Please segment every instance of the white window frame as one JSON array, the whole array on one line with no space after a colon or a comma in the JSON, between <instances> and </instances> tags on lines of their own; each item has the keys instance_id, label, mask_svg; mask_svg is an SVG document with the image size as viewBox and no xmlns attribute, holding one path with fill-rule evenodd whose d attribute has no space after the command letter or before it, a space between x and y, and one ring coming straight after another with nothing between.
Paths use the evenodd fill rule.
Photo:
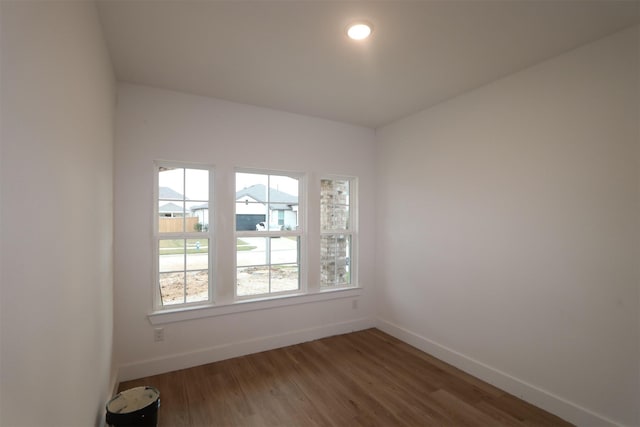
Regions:
<instances>
[{"instance_id":1,"label":"white window frame","mask_svg":"<svg viewBox=\"0 0 640 427\"><path fill-rule=\"evenodd\" d=\"M164 161L156 160L154 164L153 183L154 187L153 194L153 264L153 313L172 312L188 309L214 306L215 277L213 268L216 250L214 227L216 214L215 210L214 185L214 169L212 165L184 162ZM160 233L158 229L159 219L159 174L160 167L208 170L208 209L209 223L207 232L188 231L165 233ZM179 239L204 239L208 239L208 300L166 305L162 305L159 280L160 279L159 246L160 240ZM185 261L184 269L188 268Z\"/></svg>"},{"instance_id":2,"label":"white window frame","mask_svg":"<svg viewBox=\"0 0 640 427\"><path fill-rule=\"evenodd\" d=\"M272 176L286 176L298 179L298 227L294 230L263 230L237 231L237 225L236 200L233 201L234 211L233 219L234 241L234 250L237 250L235 243L237 239L248 238L265 238L269 243L272 237L298 237L298 289L287 291L271 292L259 294L238 296L237 271L238 273L237 256L234 256L233 289L234 300L239 302L246 301L285 297L293 295L306 294L307 288L305 255L306 241L306 229L305 225L306 213L306 182L304 173L269 169L235 168L233 175L234 189L237 174L242 173ZM266 266L271 266L269 255L269 246L266 247L268 263ZM267 210L266 221L268 224L270 219Z\"/></svg>"},{"instance_id":3,"label":"white window frame","mask_svg":"<svg viewBox=\"0 0 640 427\"><path fill-rule=\"evenodd\" d=\"M358 181L356 177L351 176L329 175L324 175L320 177L320 190L319 197L322 196L322 180L345 181L349 181L349 204L348 229L344 230L338 229L323 229L322 218L321 212L319 212L320 220L320 238L318 242L320 252L321 251L322 237L328 236L346 235L350 237L349 268L350 282L339 286L327 286L322 280L322 254L319 261L320 276L318 280L321 292L330 292L338 290L349 289L358 287L358 225L357 221L358 217ZM322 202L320 200L319 209L322 210Z\"/></svg>"},{"instance_id":4,"label":"white window frame","mask_svg":"<svg viewBox=\"0 0 640 427\"><path fill-rule=\"evenodd\" d=\"M239 167L223 167L214 169L214 165L162 160L154 162L153 177L154 184L153 231L152 241L153 267L151 288L153 293L153 308L147 317L151 325L163 325L183 321L326 301L351 299L361 297L363 290L358 280L358 177L307 172ZM235 206L235 172L292 176L299 179L299 206L298 227L295 234L288 230L282 231L289 235L299 235L299 290L236 298L236 239L244 233L236 231ZM178 304L161 307L159 295L158 204L158 166L205 169L209 170L209 259L209 300L197 303ZM322 179L349 179L351 184L350 207L350 217L352 246L351 251L351 284L346 287L320 288L320 199L320 175ZM220 229L229 215L233 217L232 230ZM272 233L262 231L258 236L265 237ZM224 194L224 200L216 199L220 194ZM313 254L313 262L309 262L309 253ZM223 258L225 265L218 265ZM198 237L204 237L202 233L198 233ZM225 255L220 259L220 251ZM311 251L309 244L314 244Z\"/></svg>"}]
</instances>

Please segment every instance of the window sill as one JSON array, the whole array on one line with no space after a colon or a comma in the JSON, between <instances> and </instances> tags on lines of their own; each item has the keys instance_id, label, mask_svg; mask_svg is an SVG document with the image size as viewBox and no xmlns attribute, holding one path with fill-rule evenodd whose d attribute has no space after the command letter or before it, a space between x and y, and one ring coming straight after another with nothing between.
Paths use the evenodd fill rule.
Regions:
<instances>
[{"instance_id":1,"label":"window sill","mask_svg":"<svg viewBox=\"0 0 640 427\"><path fill-rule=\"evenodd\" d=\"M150 313L147 317L152 325L159 325L189 320L260 310L303 304L339 299L357 297L361 295L362 291L362 287L348 288L329 290L325 290L317 293L309 294L298 294L282 296L238 301L231 304L221 305L211 305L191 307L169 310L158 311Z\"/></svg>"}]
</instances>

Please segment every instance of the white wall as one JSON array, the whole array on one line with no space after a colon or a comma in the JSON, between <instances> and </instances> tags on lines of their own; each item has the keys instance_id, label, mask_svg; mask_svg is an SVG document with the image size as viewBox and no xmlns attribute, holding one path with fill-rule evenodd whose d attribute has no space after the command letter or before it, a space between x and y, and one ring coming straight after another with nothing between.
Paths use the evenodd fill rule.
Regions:
<instances>
[{"instance_id":1,"label":"white wall","mask_svg":"<svg viewBox=\"0 0 640 427\"><path fill-rule=\"evenodd\" d=\"M383 128L377 131L377 190L378 233L376 259L381 327L435 354L581 424L602 424L607 420L629 425L639 425L639 316L640 214L638 106L638 27L590 44Z\"/></svg>"},{"instance_id":2,"label":"white wall","mask_svg":"<svg viewBox=\"0 0 640 427\"><path fill-rule=\"evenodd\" d=\"M0 343L0 426L90 426L101 422L104 416L104 406L109 397L112 378L113 287L112 282L112 188L115 82L94 4L90 2L2 2L1 91L2 144L1 161L1 245L2 249Z\"/></svg>"},{"instance_id":3,"label":"white wall","mask_svg":"<svg viewBox=\"0 0 640 427\"><path fill-rule=\"evenodd\" d=\"M121 366L121 379L128 379L208 362L373 325L374 189L374 133L370 129L202 97L139 86L123 84L119 88L116 125L115 187L115 315L117 358ZM233 224L235 202L234 167L262 168L306 173L310 188L318 197L309 199L308 224L313 224L307 255L310 260L319 260L319 175L326 173L356 176L360 178L360 284L364 287L357 309L352 308L352 299L341 299L217 316L165 324L165 342L153 343L153 328L146 315L152 311L153 268L152 251L153 163L156 159L195 162L215 165L215 190L217 207L214 227L218 244L216 278L219 288L232 289L235 248ZM318 262L309 264L309 277L319 278ZM230 302L231 295L218 292L216 299L218 303Z\"/></svg>"}]
</instances>

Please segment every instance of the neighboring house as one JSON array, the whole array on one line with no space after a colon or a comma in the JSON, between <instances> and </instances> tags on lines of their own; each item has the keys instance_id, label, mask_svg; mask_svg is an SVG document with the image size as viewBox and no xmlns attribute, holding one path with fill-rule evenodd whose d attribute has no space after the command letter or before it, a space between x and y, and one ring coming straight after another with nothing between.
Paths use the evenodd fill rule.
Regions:
<instances>
[{"instance_id":1,"label":"neighboring house","mask_svg":"<svg viewBox=\"0 0 640 427\"><path fill-rule=\"evenodd\" d=\"M184 212L183 211L183 207L171 202L166 203L159 206L158 211L159 216L164 217L176 218L177 217L183 217Z\"/></svg>"},{"instance_id":2,"label":"neighboring house","mask_svg":"<svg viewBox=\"0 0 640 427\"><path fill-rule=\"evenodd\" d=\"M168 187L159 187L159 193L158 193L161 203L158 208L158 212L159 216L164 217L169 217L174 218L179 217L183 217L184 215L183 207L176 203L170 201L170 200L181 201L185 199L182 194Z\"/></svg>"},{"instance_id":3,"label":"neighboring house","mask_svg":"<svg viewBox=\"0 0 640 427\"><path fill-rule=\"evenodd\" d=\"M269 188L269 194L267 198L267 189L265 185L261 184L256 184L236 192L236 226L237 230L248 230L265 229L268 222L270 229L295 229L298 222L298 197L278 190L273 188Z\"/></svg>"},{"instance_id":4,"label":"neighboring house","mask_svg":"<svg viewBox=\"0 0 640 427\"><path fill-rule=\"evenodd\" d=\"M272 188L270 189L268 199L265 185L258 184L236 191L236 230L253 230L266 228L266 222L270 223L270 229L295 229L298 222L298 197ZM198 217L201 223L208 225L209 218L207 202L190 208L193 214ZM262 223L263 227L258 226Z\"/></svg>"},{"instance_id":5,"label":"neighboring house","mask_svg":"<svg viewBox=\"0 0 640 427\"><path fill-rule=\"evenodd\" d=\"M198 231L208 226L208 210L206 204L194 205L198 202L191 202L180 193L168 187L159 187L159 198L160 202L158 208L159 221L158 226L160 232L177 232L185 229L189 231ZM205 206L205 211L196 210L197 206Z\"/></svg>"},{"instance_id":6,"label":"neighboring house","mask_svg":"<svg viewBox=\"0 0 640 427\"><path fill-rule=\"evenodd\" d=\"M177 200L185 200L184 196L180 193L174 190L169 187L159 187L159 189L158 198L162 200L164 199Z\"/></svg>"},{"instance_id":7,"label":"neighboring house","mask_svg":"<svg viewBox=\"0 0 640 427\"><path fill-rule=\"evenodd\" d=\"M194 216L198 217L198 223L203 224L203 226L208 227L209 223L208 203L203 203L198 205L190 207L190 210Z\"/></svg>"}]
</instances>

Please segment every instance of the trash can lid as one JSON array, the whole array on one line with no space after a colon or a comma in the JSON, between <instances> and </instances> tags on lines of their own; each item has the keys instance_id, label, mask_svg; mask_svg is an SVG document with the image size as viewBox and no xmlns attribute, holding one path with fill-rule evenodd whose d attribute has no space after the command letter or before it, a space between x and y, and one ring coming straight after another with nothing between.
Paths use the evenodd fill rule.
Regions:
<instances>
[{"instance_id":1,"label":"trash can lid","mask_svg":"<svg viewBox=\"0 0 640 427\"><path fill-rule=\"evenodd\" d=\"M158 400L160 393L155 387L143 386L130 389L117 394L114 398L109 401L106 408L108 412L119 414L134 412L147 406Z\"/></svg>"}]
</instances>

